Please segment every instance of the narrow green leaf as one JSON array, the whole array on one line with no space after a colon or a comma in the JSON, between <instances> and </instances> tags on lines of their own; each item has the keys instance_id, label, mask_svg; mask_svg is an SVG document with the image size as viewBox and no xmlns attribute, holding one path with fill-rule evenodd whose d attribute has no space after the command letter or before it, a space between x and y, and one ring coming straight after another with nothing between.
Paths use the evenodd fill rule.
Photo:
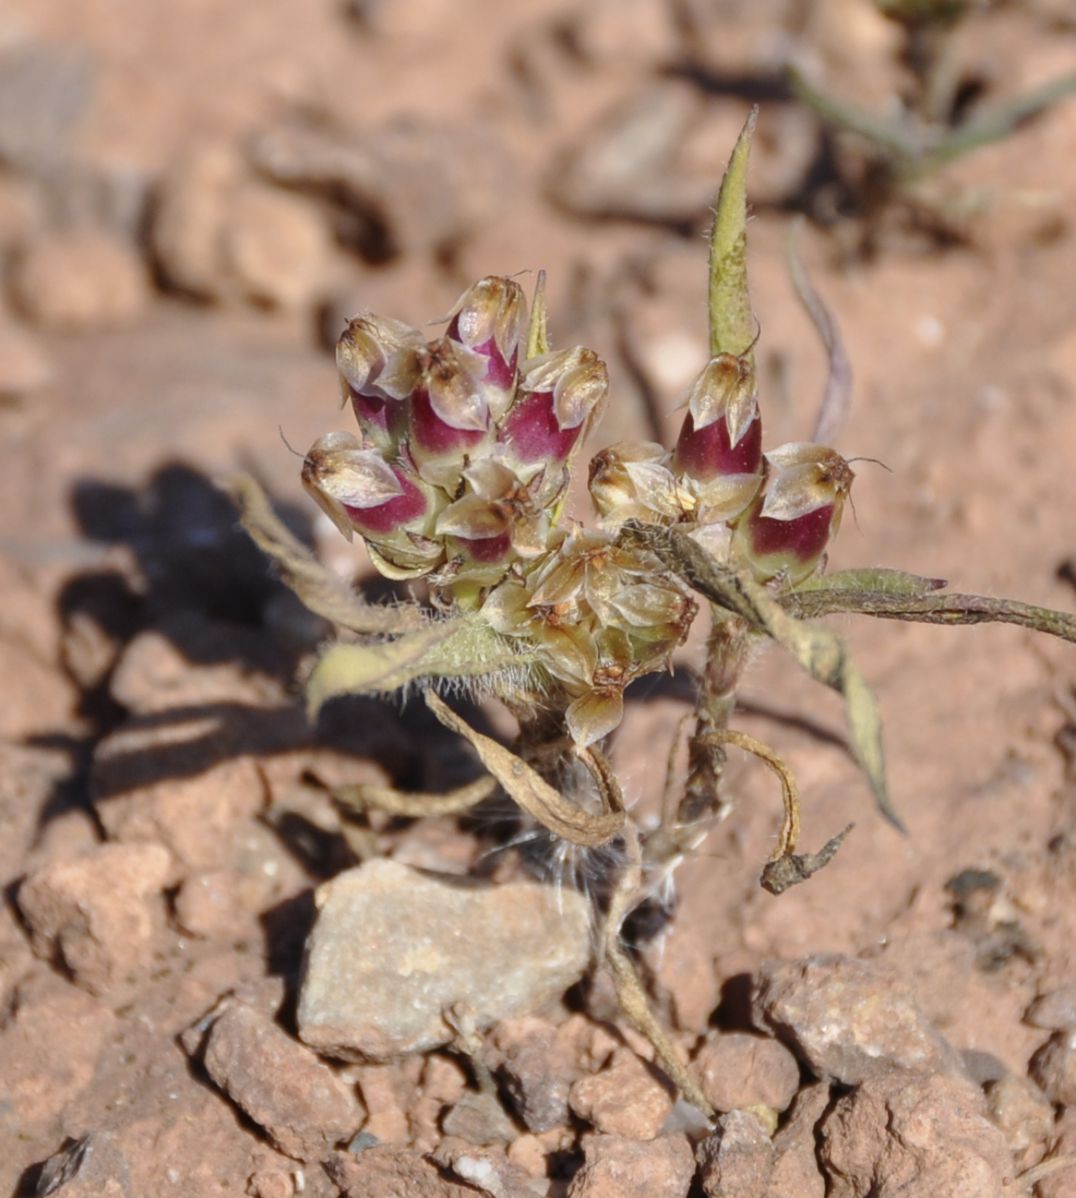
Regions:
<instances>
[{"instance_id":1,"label":"narrow green leaf","mask_svg":"<svg viewBox=\"0 0 1076 1198\"><path fill-rule=\"evenodd\" d=\"M871 593L918 596L942 589L947 585L945 580L926 577L903 571L879 567L868 567L812 576L796 587L795 594L810 592L845 593Z\"/></svg>"},{"instance_id":2,"label":"narrow green leaf","mask_svg":"<svg viewBox=\"0 0 1076 1198\"><path fill-rule=\"evenodd\" d=\"M747 171L750 146L758 115L758 107L753 107L732 153L717 198L710 244L708 309L711 356L726 352L738 357L748 356L757 334L757 323L751 307L748 285L746 254L747 194Z\"/></svg>"}]
</instances>

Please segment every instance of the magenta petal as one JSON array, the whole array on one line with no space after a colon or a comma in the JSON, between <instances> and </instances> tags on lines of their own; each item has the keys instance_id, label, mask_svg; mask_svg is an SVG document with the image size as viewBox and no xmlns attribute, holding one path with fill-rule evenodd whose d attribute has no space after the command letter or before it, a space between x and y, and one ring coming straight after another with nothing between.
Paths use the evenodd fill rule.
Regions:
<instances>
[{"instance_id":1,"label":"magenta petal","mask_svg":"<svg viewBox=\"0 0 1076 1198\"><path fill-rule=\"evenodd\" d=\"M762 427L760 418L756 416L736 446L731 445L727 422L723 416L696 431L692 415L687 413L673 456L673 466L676 471L702 482L708 482L720 476L757 473L761 466Z\"/></svg>"},{"instance_id":2,"label":"magenta petal","mask_svg":"<svg viewBox=\"0 0 1076 1198\"><path fill-rule=\"evenodd\" d=\"M518 351L514 353L510 362L506 360L498 348L494 338L490 337L486 342L475 347L475 352L485 357L488 362L485 381L509 392L515 384Z\"/></svg>"},{"instance_id":3,"label":"magenta petal","mask_svg":"<svg viewBox=\"0 0 1076 1198\"><path fill-rule=\"evenodd\" d=\"M411 434L418 446L430 455L449 454L455 451L465 450L480 442L487 435L482 429L459 429L447 423L434 411L427 389L417 389L410 397L409 406Z\"/></svg>"},{"instance_id":4,"label":"magenta petal","mask_svg":"<svg viewBox=\"0 0 1076 1198\"><path fill-rule=\"evenodd\" d=\"M362 508L344 505L347 515L358 531L376 535L384 535L395 531L419 519L425 514L428 505L427 498L414 483L399 471L394 471L403 490L402 494L374 507Z\"/></svg>"},{"instance_id":5,"label":"magenta petal","mask_svg":"<svg viewBox=\"0 0 1076 1198\"><path fill-rule=\"evenodd\" d=\"M562 463L566 461L580 434L583 426L561 429L557 421L554 409L554 396L552 392L540 392L521 396L510 411L502 427L500 438L503 443L509 443L523 463L543 462Z\"/></svg>"},{"instance_id":6,"label":"magenta petal","mask_svg":"<svg viewBox=\"0 0 1076 1198\"><path fill-rule=\"evenodd\" d=\"M360 428L386 434L388 430L387 409L387 402L382 398L375 396L362 395L349 386L348 388L354 413Z\"/></svg>"},{"instance_id":7,"label":"magenta petal","mask_svg":"<svg viewBox=\"0 0 1076 1198\"><path fill-rule=\"evenodd\" d=\"M791 520L785 521L756 515L749 520L749 534L753 554L760 559L781 557L804 564L816 561L820 558L828 543L834 510L831 503Z\"/></svg>"},{"instance_id":8,"label":"magenta petal","mask_svg":"<svg viewBox=\"0 0 1076 1198\"><path fill-rule=\"evenodd\" d=\"M452 539L472 561L482 564L494 564L504 561L510 556L512 549L511 532L506 532L487 538L467 538L457 537Z\"/></svg>"}]
</instances>

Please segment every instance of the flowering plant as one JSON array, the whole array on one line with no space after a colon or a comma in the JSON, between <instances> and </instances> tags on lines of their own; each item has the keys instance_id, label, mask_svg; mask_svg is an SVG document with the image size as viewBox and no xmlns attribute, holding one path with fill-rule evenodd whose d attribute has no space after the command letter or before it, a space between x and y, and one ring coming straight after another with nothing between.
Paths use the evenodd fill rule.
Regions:
<instances>
[{"instance_id":1,"label":"flowering plant","mask_svg":"<svg viewBox=\"0 0 1076 1198\"><path fill-rule=\"evenodd\" d=\"M605 365L587 348L550 349L541 275L530 309L515 280L489 276L468 289L450 311L444 336L431 342L407 324L364 312L350 322L336 349L344 396L360 432L329 432L305 455L304 486L346 537L361 537L377 570L392 579L425 579L431 604L367 605L288 533L251 479L234 487L248 528L307 606L356 636L328 646L308 677L310 710L342 694L391 693L419 685L437 718L472 743L488 776L446 795L407 794L386 788L355 787L348 800L410 816L465 810L501 788L557 838L586 849L619 842L628 861L604 893L601 947L626 1014L649 1036L663 1065L690 1101L709 1109L651 1008L618 933L639 892L644 868L671 870L723 809L721 780L728 743L763 759L781 781L785 815L776 850L761 883L776 894L809 876L834 856L844 833L815 853L796 853L799 813L793 776L772 750L730 726L737 686L754 642L772 639L845 700L852 747L884 815L900 826L887 794L876 701L837 634L806 619L837 611L943 623L1014 621L1076 642L1076 617L1009 601L948 593L943 582L885 569L822 572L854 479L849 461L820 442L837 430L846 399L840 345L832 322L802 275L799 288L830 350L831 382L818 425L819 439L763 451L754 351L757 334L746 275L746 177L753 113L731 156L719 194L710 248L709 311L711 356L691 387L677 444L620 443L593 457L587 478L597 527L573 521L566 501L584 441L599 419L609 389ZM686 788L673 817L655 828L641 828L626 807L602 743L622 720L625 687L638 678L667 668L704 604L712 624L696 697ZM474 730L434 692L449 682L502 700L520 724L514 751Z\"/></svg>"}]
</instances>

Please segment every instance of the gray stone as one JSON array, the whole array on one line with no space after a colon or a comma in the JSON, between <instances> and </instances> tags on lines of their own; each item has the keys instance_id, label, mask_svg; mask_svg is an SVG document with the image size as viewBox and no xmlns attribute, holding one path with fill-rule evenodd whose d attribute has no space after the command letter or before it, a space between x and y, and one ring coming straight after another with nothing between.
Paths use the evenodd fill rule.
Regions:
<instances>
[{"instance_id":1,"label":"gray stone","mask_svg":"<svg viewBox=\"0 0 1076 1198\"><path fill-rule=\"evenodd\" d=\"M93 61L82 48L26 41L0 53L0 160L22 170L40 170L58 161L69 147L78 125L90 107L93 96L95 71Z\"/></svg>"},{"instance_id":2,"label":"gray stone","mask_svg":"<svg viewBox=\"0 0 1076 1198\"><path fill-rule=\"evenodd\" d=\"M319 1051L342 1058L380 1060L446 1045L457 1035L443 1014L459 1004L471 1011L476 1028L532 1010L557 997L582 976L590 960L590 907L578 893L525 882L490 887L427 874L388 860L375 860L341 874L317 891L319 914L308 943L306 967L300 995L298 1017L300 1038Z\"/></svg>"},{"instance_id":3,"label":"gray stone","mask_svg":"<svg viewBox=\"0 0 1076 1198\"><path fill-rule=\"evenodd\" d=\"M963 1075L960 1057L913 1000L888 974L873 964L851 957L823 954L791 962L767 961L756 976L752 1001L753 1019L758 1027L770 1030L802 1059L816 1076L854 1085L895 1067Z\"/></svg>"}]
</instances>

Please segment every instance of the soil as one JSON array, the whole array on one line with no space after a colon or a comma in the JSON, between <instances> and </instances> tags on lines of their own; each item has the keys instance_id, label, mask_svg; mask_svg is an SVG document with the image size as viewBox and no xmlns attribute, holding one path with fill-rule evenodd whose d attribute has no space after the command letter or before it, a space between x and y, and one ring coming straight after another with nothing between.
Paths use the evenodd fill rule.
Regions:
<instances>
[{"instance_id":1,"label":"soil","mask_svg":"<svg viewBox=\"0 0 1076 1198\"><path fill-rule=\"evenodd\" d=\"M865 460L831 567L882 564L948 579L955 588L1072 610L1076 602L1076 325L1076 101L1062 104L944 173L943 215L906 195L874 196L861 147L825 132L783 84L783 63L798 60L835 92L882 110L910 85L897 34L865 0L822 6L623 0L507 6L486 0L271 0L267 3L148 5L132 0L7 0L0 21L0 567L0 758L0 1193L77 1195L600 1194L988 1194L1053 1153L1076 1150L1076 902L1076 663L1070 646L1018 629L837 621L882 703L892 798L909 831L902 837L877 814L845 744L840 706L773 652L753 663L736 724L779 750L799 777L807 849L856 824L832 865L779 898L757 885L780 821L772 777L737 753L728 777L735 808L679 870L666 918L639 941L639 958L657 1007L729 1113L711 1136L674 1105L600 974L537 1015L504 1022L474 1045L376 1064L322 1062L296 1040L294 1007L316 887L372 851L448 872L512 873L491 826L447 819L379 822L362 842L327 797L331 787L364 780L439 791L474 775L468 752L415 705L345 702L309 729L295 680L328 629L302 611L241 532L219 484L241 469L258 475L295 531L379 596L389 592L304 496L291 452L342 426L331 347L344 319L362 307L424 325L481 275L547 269L553 344L591 345L609 364L613 397L593 448L627 437L671 440L684 390L706 355L703 237L714 184L752 101L760 101L750 256L768 445L807 436L824 380L825 357L788 281L784 243L794 213L807 211L803 257L842 330L855 375L855 406L839 447ZM977 13L953 43L969 95L1007 96L1073 67L1076 33L1067 5L1042 1ZM889 1003L932 1050L877 1049L915 1082L841 1070L798 1023L823 1016L767 1008L776 971L803 968L837 1004ZM632 802L656 812L697 642L669 683L633 691L611 753ZM876 1034L848 1016L840 1061ZM1041 1196L1076 1195L1076 1171L1039 1182ZM480 1088L492 1068L499 1100Z\"/></svg>"}]
</instances>

